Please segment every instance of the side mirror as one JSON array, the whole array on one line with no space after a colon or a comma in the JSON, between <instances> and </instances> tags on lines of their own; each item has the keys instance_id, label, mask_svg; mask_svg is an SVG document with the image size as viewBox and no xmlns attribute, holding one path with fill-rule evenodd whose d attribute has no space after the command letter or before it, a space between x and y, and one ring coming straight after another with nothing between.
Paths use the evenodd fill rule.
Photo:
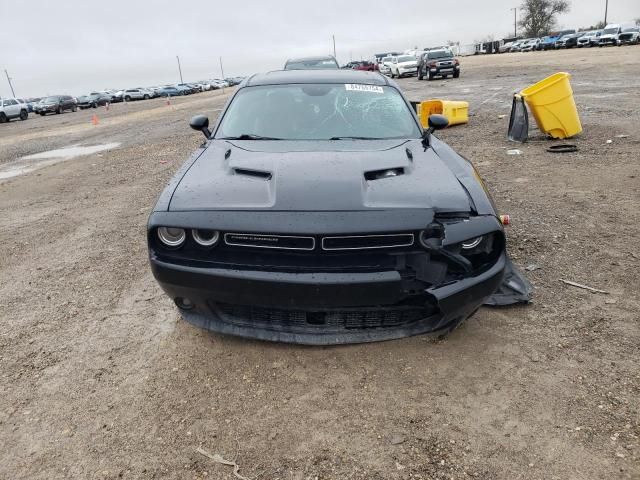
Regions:
<instances>
[{"instance_id":1,"label":"side mirror","mask_svg":"<svg viewBox=\"0 0 640 480\"><path fill-rule=\"evenodd\" d=\"M428 124L431 131L439 130L445 128L449 125L449 121L445 116L437 114L431 114L428 119Z\"/></svg>"},{"instance_id":2,"label":"side mirror","mask_svg":"<svg viewBox=\"0 0 640 480\"><path fill-rule=\"evenodd\" d=\"M204 134L207 139L211 139L211 132L208 127L209 123L208 117L204 115L197 115L191 118L190 123L191 128L195 130L200 131Z\"/></svg>"},{"instance_id":3,"label":"side mirror","mask_svg":"<svg viewBox=\"0 0 640 480\"><path fill-rule=\"evenodd\" d=\"M437 114L433 114L429 116L428 122L429 128L424 130L422 140L422 144L425 150L425 152L430 145L431 135L435 130L439 130L445 128L449 125L449 121L445 116Z\"/></svg>"}]
</instances>

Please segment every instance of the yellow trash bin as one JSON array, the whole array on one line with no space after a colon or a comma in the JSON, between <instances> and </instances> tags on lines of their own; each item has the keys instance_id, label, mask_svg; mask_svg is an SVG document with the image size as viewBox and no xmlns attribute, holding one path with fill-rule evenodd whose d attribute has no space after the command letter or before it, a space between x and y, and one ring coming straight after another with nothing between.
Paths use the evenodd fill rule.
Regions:
<instances>
[{"instance_id":1,"label":"yellow trash bin","mask_svg":"<svg viewBox=\"0 0 640 480\"><path fill-rule=\"evenodd\" d=\"M543 80L521 91L520 95L524 98L532 113L540 130L555 138L567 138L578 134L583 130L581 125L569 80L571 76L569 73L561 72L550 76Z\"/></svg>"},{"instance_id":2,"label":"yellow trash bin","mask_svg":"<svg viewBox=\"0 0 640 480\"><path fill-rule=\"evenodd\" d=\"M468 123L468 113L469 103L464 101L452 101L436 99L432 99L421 102L418 109L420 122L424 128L428 128L428 119L431 114L440 114L445 116L449 121L449 125Z\"/></svg>"}]
</instances>

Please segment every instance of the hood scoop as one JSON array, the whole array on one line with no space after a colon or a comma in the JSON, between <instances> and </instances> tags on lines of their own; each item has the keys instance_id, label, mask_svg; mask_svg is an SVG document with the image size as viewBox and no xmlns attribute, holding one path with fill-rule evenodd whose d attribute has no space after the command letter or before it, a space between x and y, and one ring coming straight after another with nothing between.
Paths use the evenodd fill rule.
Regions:
<instances>
[{"instance_id":1,"label":"hood scoop","mask_svg":"<svg viewBox=\"0 0 640 480\"><path fill-rule=\"evenodd\" d=\"M400 176L400 175L404 175L405 171L404 167L396 167L394 168L390 168L378 170L368 171L364 173L364 176L367 181L371 181Z\"/></svg>"},{"instance_id":2,"label":"hood scoop","mask_svg":"<svg viewBox=\"0 0 640 480\"><path fill-rule=\"evenodd\" d=\"M250 169L234 167L233 170L234 174L256 178L264 180L270 180L272 177L272 173L267 171L256 170Z\"/></svg>"}]
</instances>

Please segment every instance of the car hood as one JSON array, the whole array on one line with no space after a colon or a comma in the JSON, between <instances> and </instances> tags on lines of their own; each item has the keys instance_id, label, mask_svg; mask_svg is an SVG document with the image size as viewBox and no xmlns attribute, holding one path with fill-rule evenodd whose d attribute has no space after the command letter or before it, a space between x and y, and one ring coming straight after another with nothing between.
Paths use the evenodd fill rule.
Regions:
<instances>
[{"instance_id":1,"label":"car hood","mask_svg":"<svg viewBox=\"0 0 640 480\"><path fill-rule=\"evenodd\" d=\"M343 141L235 141L214 140L192 165L175 188L169 206L169 211L220 210L325 211L352 211L378 209L418 209L425 208L461 212L470 211L470 201L466 191L446 164L431 148L424 151L420 140ZM364 177L374 171L397 169L398 176L369 180Z\"/></svg>"}]
</instances>

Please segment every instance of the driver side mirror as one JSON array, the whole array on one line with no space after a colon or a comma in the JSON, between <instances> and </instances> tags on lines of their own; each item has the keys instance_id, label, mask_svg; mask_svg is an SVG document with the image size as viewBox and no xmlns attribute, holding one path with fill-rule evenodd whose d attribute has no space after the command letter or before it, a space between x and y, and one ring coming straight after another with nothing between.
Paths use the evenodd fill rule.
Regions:
<instances>
[{"instance_id":1,"label":"driver side mirror","mask_svg":"<svg viewBox=\"0 0 640 480\"><path fill-rule=\"evenodd\" d=\"M445 116L437 114L433 114L429 116L428 121L429 128L424 130L422 141L422 144L425 150L430 146L431 140L431 135L433 131L442 129L446 128L449 124L448 120Z\"/></svg>"},{"instance_id":2,"label":"driver side mirror","mask_svg":"<svg viewBox=\"0 0 640 480\"><path fill-rule=\"evenodd\" d=\"M197 115L192 117L189 124L190 124L191 128L195 130L200 131L204 134L207 139L211 139L211 132L208 127L209 123L208 117L204 115Z\"/></svg>"},{"instance_id":3,"label":"driver side mirror","mask_svg":"<svg viewBox=\"0 0 640 480\"><path fill-rule=\"evenodd\" d=\"M449 124L449 120L443 115L437 114L433 114L429 116L428 121L429 129L432 131L438 130L446 128Z\"/></svg>"}]
</instances>

